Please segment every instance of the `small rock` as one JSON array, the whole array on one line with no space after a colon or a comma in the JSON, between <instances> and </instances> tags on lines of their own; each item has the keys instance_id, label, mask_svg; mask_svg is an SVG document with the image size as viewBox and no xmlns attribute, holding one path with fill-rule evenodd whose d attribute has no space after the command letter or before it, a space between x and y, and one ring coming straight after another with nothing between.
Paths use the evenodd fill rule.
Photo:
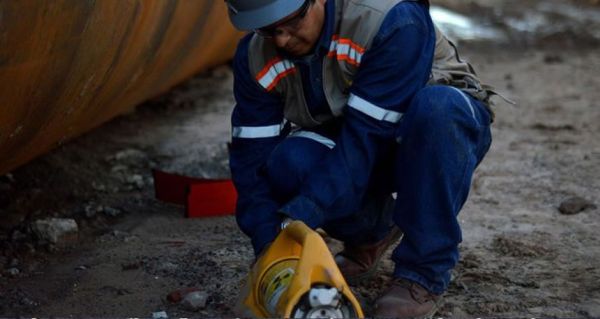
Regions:
<instances>
[{"instance_id":1,"label":"small rock","mask_svg":"<svg viewBox=\"0 0 600 319\"><path fill-rule=\"evenodd\" d=\"M564 60L562 56L555 54L549 54L544 56L544 63L549 64L559 64L564 62Z\"/></svg>"},{"instance_id":2,"label":"small rock","mask_svg":"<svg viewBox=\"0 0 600 319\"><path fill-rule=\"evenodd\" d=\"M122 266L122 270L125 271L139 269L142 265L142 263L138 261L134 262L120 265Z\"/></svg>"},{"instance_id":3,"label":"small rock","mask_svg":"<svg viewBox=\"0 0 600 319\"><path fill-rule=\"evenodd\" d=\"M194 292L199 291L199 289L195 287L190 287L186 288L180 289L170 292L166 298L169 302L174 303L179 303L186 296L190 293Z\"/></svg>"},{"instance_id":4,"label":"small rock","mask_svg":"<svg viewBox=\"0 0 600 319\"><path fill-rule=\"evenodd\" d=\"M76 239L78 232L78 226L74 219L54 218L49 218L47 219L37 220L32 223L32 229L38 237L51 243L57 244L71 240Z\"/></svg>"},{"instance_id":5,"label":"small rock","mask_svg":"<svg viewBox=\"0 0 600 319\"><path fill-rule=\"evenodd\" d=\"M85 217L90 218L92 218L97 215L96 214L101 212L103 211L103 207L101 205L97 205L94 203L90 203L84 207L84 213Z\"/></svg>"},{"instance_id":6,"label":"small rock","mask_svg":"<svg viewBox=\"0 0 600 319\"><path fill-rule=\"evenodd\" d=\"M136 187L139 189L143 188L145 186L144 177L138 174L133 174L128 176L127 175L126 181L127 183Z\"/></svg>"},{"instance_id":7,"label":"small rock","mask_svg":"<svg viewBox=\"0 0 600 319\"><path fill-rule=\"evenodd\" d=\"M10 268L6 270L6 272L9 276L14 277L18 276L20 272L19 269L15 268Z\"/></svg>"},{"instance_id":8,"label":"small rock","mask_svg":"<svg viewBox=\"0 0 600 319\"><path fill-rule=\"evenodd\" d=\"M587 209L595 209L597 206L593 203L581 197L575 196L568 199L562 202L558 208L561 214L567 215L571 215L579 213Z\"/></svg>"},{"instance_id":9,"label":"small rock","mask_svg":"<svg viewBox=\"0 0 600 319\"><path fill-rule=\"evenodd\" d=\"M198 291L187 294L181 303L184 309L195 312L200 310L206 307L207 299L208 301L208 295L206 292Z\"/></svg>"},{"instance_id":10,"label":"small rock","mask_svg":"<svg viewBox=\"0 0 600 319\"><path fill-rule=\"evenodd\" d=\"M121 215L121 210L106 206L104 206L102 211L105 215L109 216L114 217Z\"/></svg>"},{"instance_id":11,"label":"small rock","mask_svg":"<svg viewBox=\"0 0 600 319\"><path fill-rule=\"evenodd\" d=\"M160 311L158 312L153 312L152 314L152 318L155 319L165 319L169 317L165 311Z\"/></svg>"}]
</instances>

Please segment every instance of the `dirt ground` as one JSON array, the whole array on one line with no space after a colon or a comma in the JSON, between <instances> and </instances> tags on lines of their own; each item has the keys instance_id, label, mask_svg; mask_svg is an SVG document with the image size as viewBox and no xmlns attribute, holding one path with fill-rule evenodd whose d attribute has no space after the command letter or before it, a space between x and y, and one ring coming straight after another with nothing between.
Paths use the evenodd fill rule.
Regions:
<instances>
[{"instance_id":1,"label":"dirt ground","mask_svg":"<svg viewBox=\"0 0 600 319\"><path fill-rule=\"evenodd\" d=\"M231 68L224 66L201 75L150 102L0 178L0 316L119 317L150 317L155 312L165 311L169 317L229 317L242 280L253 257L248 239L238 230L233 217L184 219L183 208L155 201L150 169L155 168L199 177L228 178L227 145L229 138L229 115L233 105ZM459 216L463 230L462 257L438 315L446 317L600 317L600 239L597 234L600 224L600 75L600 7L597 1L447 1L436 2L463 14L477 17L482 26L502 31L498 38L458 41L463 58L473 63L485 82L493 84L517 103L514 107L497 99L493 147L475 174L470 198ZM35 220L55 216L75 219L79 227L79 238L54 245L37 237L30 227ZM386 260L373 281L353 288L369 316L374 298L384 289L393 265ZM169 291L194 286L209 295L206 307L194 313L165 299ZM558 210L565 201L579 196L582 209Z\"/></svg>"}]
</instances>

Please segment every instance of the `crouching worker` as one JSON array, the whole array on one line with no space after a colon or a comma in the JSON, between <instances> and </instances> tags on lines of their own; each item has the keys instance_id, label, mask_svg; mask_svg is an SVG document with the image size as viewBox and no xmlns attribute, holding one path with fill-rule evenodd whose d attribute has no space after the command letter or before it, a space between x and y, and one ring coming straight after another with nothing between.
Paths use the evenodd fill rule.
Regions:
<instances>
[{"instance_id":1,"label":"crouching worker","mask_svg":"<svg viewBox=\"0 0 600 319\"><path fill-rule=\"evenodd\" d=\"M482 85L469 64L460 60L455 48L432 23L428 1L390 0L227 0L230 20L237 29L250 31L239 43L234 60L236 106L232 115L231 173L239 195L236 216L239 227L250 237L256 256L275 239L284 220L301 220L313 229L322 228L331 236L343 241L345 249L334 258L347 281L353 283L370 279L387 247L396 244L392 256L395 266L390 287L377 301L373 316L400 318L432 315L449 283L451 271L458 261L461 236L457 215L467 199L473 172L488 150L491 142L490 126L492 115L487 104L492 91ZM404 238L397 245L401 232Z\"/></svg>"}]
</instances>

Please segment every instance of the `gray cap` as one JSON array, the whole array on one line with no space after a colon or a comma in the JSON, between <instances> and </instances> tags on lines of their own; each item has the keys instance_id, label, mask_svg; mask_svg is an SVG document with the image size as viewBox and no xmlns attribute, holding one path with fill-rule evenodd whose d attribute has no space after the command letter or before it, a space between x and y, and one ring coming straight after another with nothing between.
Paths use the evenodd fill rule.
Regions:
<instances>
[{"instance_id":1,"label":"gray cap","mask_svg":"<svg viewBox=\"0 0 600 319\"><path fill-rule=\"evenodd\" d=\"M296 11L304 4L305 0L226 0L229 10L229 16L232 23L237 29L250 31L270 25L282 19Z\"/></svg>"}]
</instances>

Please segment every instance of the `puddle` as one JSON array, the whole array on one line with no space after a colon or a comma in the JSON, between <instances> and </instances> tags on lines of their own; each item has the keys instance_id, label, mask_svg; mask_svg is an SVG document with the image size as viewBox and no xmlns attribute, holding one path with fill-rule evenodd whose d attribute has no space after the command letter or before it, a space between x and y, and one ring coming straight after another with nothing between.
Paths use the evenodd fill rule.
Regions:
<instances>
[{"instance_id":1,"label":"puddle","mask_svg":"<svg viewBox=\"0 0 600 319\"><path fill-rule=\"evenodd\" d=\"M439 6L430 6L430 13L437 26L441 29L443 33L453 40L505 40L506 37L502 30L487 26L480 23L476 22L468 17Z\"/></svg>"},{"instance_id":2,"label":"puddle","mask_svg":"<svg viewBox=\"0 0 600 319\"><path fill-rule=\"evenodd\" d=\"M441 6L431 6L430 10L432 18L444 33L454 41L487 41L502 42L515 41L527 43L538 43L535 41L556 37L573 42L589 40L594 43L600 41L600 6L585 5L580 2L575 2L552 0L545 0L522 2L517 5L512 2L490 2L473 0L478 5L470 7L466 5L452 7L458 10L469 13L460 13Z\"/></svg>"}]
</instances>

